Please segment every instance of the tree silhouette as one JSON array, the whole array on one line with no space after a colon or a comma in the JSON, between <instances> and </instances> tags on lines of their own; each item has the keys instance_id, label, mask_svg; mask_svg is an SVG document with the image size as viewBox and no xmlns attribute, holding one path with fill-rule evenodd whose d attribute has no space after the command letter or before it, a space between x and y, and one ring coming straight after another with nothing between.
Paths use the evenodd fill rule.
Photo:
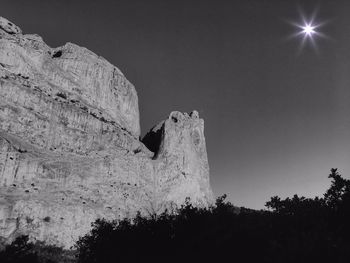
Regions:
<instances>
[{"instance_id":1,"label":"tree silhouette","mask_svg":"<svg viewBox=\"0 0 350 263\"><path fill-rule=\"evenodd\" d=\"M228 259L232 262L264 262L269 263L308 262L328 262L341 263L350 262L350 181L342 177L336 169L332 169L330 174L331 184L329 188L322 197L308 198L296 195L283 199L277 196L272 197L266 204L267 210L258 211L242 207L238 208L226 200L226 195L217 198L215 205L208 208L202 208L194 207L188 199L183 206L171 213L165 212L159 215L154 214L144 217L139 214L133 219L116 220L109 222L103 219L94 222L91 232L80 239L76 244L77 256L76 261L80 263L105 262L174 262L199 262L203 261L224 262ZM40 244L30 244L27 237L23 237L16 240L13 244L6 247L4 251L0 252L0 262L74 262L74 258L61 249Z\"/></svg>"}]
</instances>

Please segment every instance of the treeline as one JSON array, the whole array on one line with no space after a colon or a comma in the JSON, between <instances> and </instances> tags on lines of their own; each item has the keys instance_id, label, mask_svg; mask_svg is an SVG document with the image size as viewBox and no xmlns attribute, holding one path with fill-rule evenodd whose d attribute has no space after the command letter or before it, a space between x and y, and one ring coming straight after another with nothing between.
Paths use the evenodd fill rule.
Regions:
<instances>
[{"instance_id":1,"label":"treeline","mask_svg":"<svg viewBox=\"0 0 350 263\"><path fill-rule=\"evenodd\" d=\"M280 263L297 262L350 262L350 180L345 179L338 173L337 169L332 169L330 175L331 185L322 198L308 198L296 196L282 200L276 196L266 203L267 210L257 211L240 207L239 211L229 202L225 201L225 196L217 198L215 206L205 209L195 208L188 202L175 213L164 213L160 215L154 215L146 218L139 215L135 219L109 222L100 219L94 223L92 231L77 242L75 256L57 248L49 248L26 243L25 238L19 239L0 253L0 262L77 262L81 263L104 262L198 262L202 261L223 262L276 262Z\"/></svg>"}]
</instances>

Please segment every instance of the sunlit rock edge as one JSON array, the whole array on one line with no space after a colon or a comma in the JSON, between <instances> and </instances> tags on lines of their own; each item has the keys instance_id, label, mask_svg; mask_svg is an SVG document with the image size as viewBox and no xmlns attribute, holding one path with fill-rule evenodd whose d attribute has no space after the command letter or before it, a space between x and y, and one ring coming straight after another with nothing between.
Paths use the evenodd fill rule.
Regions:
<instances>
[{"instance_id":1,"label":"sunlit rock edge","mask_svg":"<svg viewBox=\"0 0 350 263\"><path fill-rule=\"evenodd\" d=\"M135 88L126 78L121 71L106 60L85 48L69 43L57 48L51 48L36 34L23 34L20 28L4 18L0 18L0 241L8 243L20 235L29 235L31 241L39 240L49 244L70 248L80 237L89 232L92 222L99 218L110 220L134 217L139 210L144 215L163 212L167 208L180 206L188 197L195 206L208 206L214 202L209 180L209 170L204 133L204 122L195 110L190 114L173 111L168 118L157 125L140 140L138 97Z\"/></svg>"}]
</instances>

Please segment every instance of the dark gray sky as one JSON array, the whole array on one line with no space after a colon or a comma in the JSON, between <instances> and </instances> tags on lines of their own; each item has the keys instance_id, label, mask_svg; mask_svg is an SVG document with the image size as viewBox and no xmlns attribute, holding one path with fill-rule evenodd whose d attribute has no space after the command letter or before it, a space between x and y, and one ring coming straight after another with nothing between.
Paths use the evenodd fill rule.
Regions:
<instances>
[{"instance_id":1,"label":"dark gray sky","mask_svg":"<svg viewBox=\"0 0 350 263\"><path fill-rule=\"evenodd\" d=\"M69 41L86 47L104 57L123 71L127 77L136 87L139 97L142 130L143 134L174 110L189 111L196 109L205 120L205 132L211 171L211 182L216 195L228 194L230 200L236 205L262 209L265 202L273 195L285 197L295 193L307 196L321 195L329 185L328 175L330 168L337 167L348 179L350 171L350 0L313 1L261 0L202 1L186 0L169 1L139 0L112 1L94 0L1 0L1 15L20 26L25 33L38 33L50 46L57 47ZM306 14L310 14L319 6L318 20L330 22L319 30L328 35L330 39L317 39L318 53L308 44L298 55L300 39L286 40L295 30L286 20L300 21L298 9L303 9Z\"/></svg>"}]
</instances>

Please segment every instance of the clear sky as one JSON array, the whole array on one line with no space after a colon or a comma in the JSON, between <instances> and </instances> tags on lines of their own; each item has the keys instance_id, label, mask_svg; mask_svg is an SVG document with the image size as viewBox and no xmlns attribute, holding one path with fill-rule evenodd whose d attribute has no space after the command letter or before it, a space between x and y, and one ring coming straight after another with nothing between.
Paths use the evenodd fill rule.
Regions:
<instances>
[{"instance_id":1,"label":"clear sky","mask_svg":"<svg viewBox=\"0 0 350 263\"><path fill-rule=\"evenodd\" d=\"M122 70L127 77L135 86L139 96L142 135L174 110L189 111L196 109L205 120L205 133L211 172L211 184L216 195L226 194L235 205L262 209L265 202L273 195L284 197L295 194L310 196L321 195L329 185L328 175L330 168L337 167L347 179L350 175L350 0L331 0L327 1L235 0L227 1L211 0L179 0L175 1L155 0L127 0L123 1L83 0L1 0L0 14L20 26L25 33L38 33L53 48L69 41L86 47L105 58ZM301 22L299 9L309 16L318 7L317 21L329 21L320 30L330 39L316 39L318 51L308 45L299 53L300 39L286 39L297 30L286 21Z\"/></svg>"}]
</instances>

